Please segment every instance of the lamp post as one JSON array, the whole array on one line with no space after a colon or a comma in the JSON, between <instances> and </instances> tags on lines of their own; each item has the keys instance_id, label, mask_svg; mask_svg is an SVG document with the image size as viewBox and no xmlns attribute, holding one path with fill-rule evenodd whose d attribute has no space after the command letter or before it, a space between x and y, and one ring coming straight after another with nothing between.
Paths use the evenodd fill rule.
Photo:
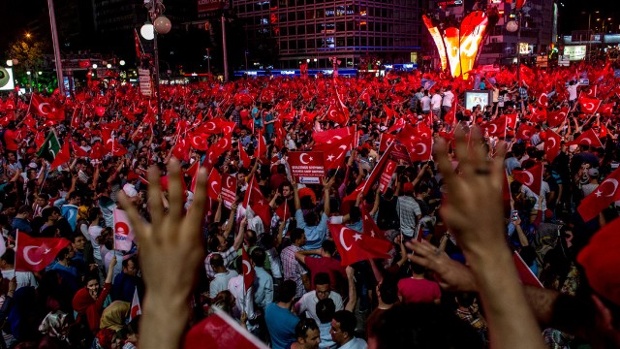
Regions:
<instances>
[{"instance_id":1,"label":"lamp post","mask_svg":"<svg viewBox=\"0 0 620 349\"><path fill-rule=\"evenodd\" d=\"M55 64L56 71L58 83L58 90L60 93L60 95L64 95L64 83L60 50L56 25L54 6L53 0L47 0L51 31L53 47Z\"/></svg>"},{"instance_id":2,"label":"lamp post","mask_svg":"<svg viewBox=\"0 0 620 349\"><path fill-rule=\"evenodd\" d=\"M157 127L160 132L161 130L161 106L159 62L158 49L158 34L166 34L170 32L171 28L171 22L167 17L163 15L165 8L162 0L144 0L144 4L147 9L153 27L154 71L153 75L154 79L157 107L156 109L157 113Z\"/></svg>"},{"instance_id":3,"label":"lamp post","mask_svg":"<svg viewBox=\"0 0 620 349\"><path fill-rule=\"evenodd\" d=\"M521 12L520 10L516 12L516 20L511 20L506 23L506 29L510 32L514 33L515 31L517 34L516 53L517 63L517 71L516 75L518 84L521 89L520 67L521 61L520 56L521 22Z\"/></svg>"}]
</instances>

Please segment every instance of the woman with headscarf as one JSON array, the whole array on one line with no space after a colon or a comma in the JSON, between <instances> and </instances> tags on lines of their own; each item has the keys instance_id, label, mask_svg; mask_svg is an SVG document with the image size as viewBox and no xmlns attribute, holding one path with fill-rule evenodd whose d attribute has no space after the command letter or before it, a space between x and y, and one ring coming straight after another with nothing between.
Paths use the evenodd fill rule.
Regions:
<instances>
[{"instance_id":1,"label":"woman with headscarf","mask_svg":"<svg viewBox=\"0 0 620 349\"><path fill-rule=\"evenodd\" d=\"M100 329L111 329L117 331L121 329L125 324L127 317L128 319L131 304L128 302L118 300L113 302L107 307L103 311L100 322Z\"/></svg>"},{"instance_id":2,"label":"woman with headscarf","mask_svg":"<svg viewBox=\"0 0 620 349\"><path fill-rule=\"evenodd\" d=\"M117 262L116 258L113 258L110 263L105 281L104 287L100 290L98 275L94 274L91 275L87 278L85 287L80 289L75 295L72 303L74 312L77 312L77 322L81 321L86 324L92 333L94 334L98 333L101 316L103 311L103 304L110 291L114 268Z\"/></svg>"}]
</instances>

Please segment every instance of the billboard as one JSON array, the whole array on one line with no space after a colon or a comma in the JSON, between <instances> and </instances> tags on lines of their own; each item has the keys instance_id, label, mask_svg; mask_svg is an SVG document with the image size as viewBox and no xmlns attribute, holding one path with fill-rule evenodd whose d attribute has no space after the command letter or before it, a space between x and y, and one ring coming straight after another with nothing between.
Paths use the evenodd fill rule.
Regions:
<instances>
[{"instance_id":1,"label":"billboard","mask_svg":"<svg viewBox=\"0 0 620 349\"><path fill-rule=\"evenodd\" d=\"M565 46L564 49L564 58L569 60L570 61L577 61L585 59L586 55L586 45L576 45L572 46Z\"/></svg>"},{"instance_id":2,"label":"billboard","mask_svg":"<svg viewBox=\"0 0 620 349\"><path fill-rule=\"evenodd\" d=\"M487 105L492 105L492 94L490 90L471 90L465 92L465 108L472 111L475 106L480 105L483 110Z\"/></svg>"},{"instance_id":3,"label":"billboard","mask_svg":"<svg viewBox=\"0 0 620 349\"><path fill-rule=\"evenodd\" d=\"M0 91L4 91L13 90L15 86L14 85L13 75L12 68L8 68L0 67Z\"/></svg>"},{"instance_id":4,"label":"billboard","mask_svg":"<svg viewBox=\"0 0 620 349\"><path fill-rule=\"evenodd\" d=\"M219 10L226 8L228 4L228 0L197 0L197 11L199 14L211 12Z\"/></svg>"}]
</instances>

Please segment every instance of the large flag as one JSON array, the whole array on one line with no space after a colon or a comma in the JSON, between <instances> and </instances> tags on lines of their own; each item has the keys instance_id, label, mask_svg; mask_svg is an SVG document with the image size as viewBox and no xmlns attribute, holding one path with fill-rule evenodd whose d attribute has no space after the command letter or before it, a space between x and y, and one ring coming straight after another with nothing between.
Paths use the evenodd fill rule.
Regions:
<instances>
[{"instance_id":1,"label":"large flag","mask_svg":"<svg viewBox=\"0 0 620 349\"><path fill-rule=\"evenodd\" d=\"M122 251L127 251L131 250L134 238L134 234L133 230L130 225L129 220L125 211L118 209L114 209L113 215L114 223L114 249Z\"/></svg>"},{"instance_id":2,"label":"large flag","mask_svg":"<svg viewBox=\"0 0 620 349\"><path fill-rule=\"evenodd\" d=\"M616 169L603 181L599 185L594 192L584 198L581 202L577 209L584 221L589 221L596 217L601 211L608 207L614 202L620 200L620 191L618 191L620 180L620 169Z\"/></svg>"},{"instance_id":3,"label":"large flag","mask_svg":"<svg viewBox=\"0 0 620 349\"><path fill-rule=\"evenodd\" d=\"M346 157L346 154L352 147L354 137L352 136L347 136L341 139L334 140L331 144L324 143L315 145L313 151L323 152L324 158L324 165L326 170L335 169L344 165L344 161Z\"/></svg>"},{"instance_id":4,"label":"large flag","mask_svg":"<svg viewBox=\"0 0 620 349\"><path fill-rule=\"evenodd\" d=\"M49 120L56 121L63 121L65 116L64 113L64 107L59 107L53 106L54 102L48 99L37 94L33 94L31 101L31 107L36 114Z\"/></svg>"},{"instance_id":5,"label":"large flag","mask_svg":"<svg viewBox=\"0 0 620 349\"><path fill-rule=\"evenodd\" d=\"M25 271L38 272L45 269L49 264L53 262L59 252L70 244L69 240L62 238L34 238L23 232L17 231L16 239L15 268L16 271Z\"/></svg>"},{"instance_id":6,"label":"large flag","mask_svg":"<svg viewBox=\"0 0 620 349\"><path fill-rule=\"evenodd\" d=\"M250 260L250 258L245 248L246 247L242 247L242 267L244 283L244 291L247 292L254 282L255 278L255 272Z\"/></svg>"},{"instance_id":7,"label":"large flag","mask_svg":"<svg viewBox=\"0 0 620 349\"><path fill-rule=\"evenodd\" d=\"M188 349L204 348L217 349L239 348L250 349L269 349L266 345L244 328L235 320L222 310L216 307L214 313L210 315L192 327L185 337L183 348Z\"/></svg>"},{"instance_id":8,"label":"large flag","mask_svg":"<svg viewBox=\"0 0 620 349\"><path fill-rule=\"evenodd\" d=\"M542 184L543 172L543 163L538 163L533 166L527 169L523 170L513 170L512 174L514 179L525 185L533 191L536 195L540 195L541 188Z\"/></svg>"},{"instance_id":9,"label":"large flag","mask_svg":"<svg viewBox=\"0 0 620 349\"><path fill-rule=\"evenodd\" d=\"M561 137L556 133L550 129L547 129L546 134L547 138L545 142L545 157L550 163L560 154L561 150Z\"/></svg>"},{"instance_id":10,"label":"large flag","mask_svg":"<svg viewBox=\"0 0 620 349\"><path fill-rule=\"evenodd\" d=\"M360 261L371 259L386 259L391 258L390 252L393 248L392 243L384 239L375 237L369 234L362 234L343 225L333 224L329 224L330 232L338 250L341 256L341 265L347 266Z\"/></svg>"},{"instance_id":11,"label":"large flag","mask_svg":"<svg viewBox=\"0 0 620 349\"><path fill-rule=\"evenodd\" d=\"M589 129L581 134L578 138L571 142L569 143L571 144L586 145L597 148L599 147L603 147L603 145L595 131L593 129Z\"/></svg>"},{"instance_id":12,"label":"large flag","mask_svg":"<svg viewBox=\"0 0 620 349\"><path fill-rule=\"evenodd\" d=\"M601 104L601 100L597 99L598 98L579 97L578 100L581 106L583 112L587 114L593 114L597 111Z\"/></svg>"},{"instance_id":13,"label":"large flag","mask_svg":"<svg viewBox=\"0 0 620 349\"><path fill-rule=\"evenodd\" d=\"M385 232L380 229L375 221L366 210L361 208L362 216L363 230L365 234L368 234L374 238L378 238L385 239Z\"/></svg>"},{"instance_id":14,"label":"large flag","mask_svg":"<svg viewBox=\"0 0 620 349\"><path fill-rule=\"evenodd\" d=\"M37 157L41 157L50 162L53 162L59 152L61 147L57 136L55 130L52 129L48 134L43 143L37 152Z\"/></svg>"},{"instance_id":15,"label":"large flag","mask_svg":"<svg viewBox=\"0 0 620 349\"><path fill-rule=\"evenodd\" d=\"M129 323L130 322L138 316L142 314L141 306L139 297L137 287L135 287L131 305L129 317L128 316L127 323Z\"/></svg>"},{"instance_id":16,"label":"large flag","mask_svg":"<svg viewBox=\"0 0 620 349\"><path fill-rule=\"evenodd\" d=\"M59 152L56 155L53 161L50 166L51 168L55 168L64 164L70 161L71 157L70 142L69 138L67 138Z\"/></svg>"},{"instance_id":17,"label":"large flag","mask_svg":"<svg viewBox=\"0 0 620 349\"><path fill-rule=\"evenodd\" d=\"M209 184L207 188L207 196L213 200L217 200L222 191L222 178L220 174L216 169L212 169L209 175L207 182Z\"/></svg>"}]
</instances>

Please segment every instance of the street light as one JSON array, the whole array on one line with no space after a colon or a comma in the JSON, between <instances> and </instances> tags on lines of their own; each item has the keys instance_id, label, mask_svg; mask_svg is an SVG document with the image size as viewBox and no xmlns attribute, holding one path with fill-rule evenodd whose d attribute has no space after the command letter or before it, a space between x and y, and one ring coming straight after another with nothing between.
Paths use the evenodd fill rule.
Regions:
<instances>
[{"instance_id":1,"label":"street light","mask_svg":"<svg viewBox=\"0 0 620 349\"><path fill-rule=\"evenodd\" d=\"M111 69L112 68L112 64L109 63L106 65L107 69Z\"/></svg>"},{"instance_id":2,"label":"street light","mask_svg":"<svg viewBox=\"0 0 620 349\"><path fill-rule=\"evenodd\" d=\"M97 64L93 64L92 67L93 69L97 69L98 67L98 65Z\"/></svg>"},{"instance_id":3,"label":"street light","mask_svg":"<svg viewBox=\"0 0 620 349\"><path fill-rule=\"evenodd\" d=\"M152 24L153 30L154 66L154 76L155 90L157 102L157 127L161 132L161 104L160 85L159 58L157 34L166 34L170 32L171 28L171 22L167 17L162 14L165 12L165 7L163 4L163 0L144 0L144 4L147 9Z\"/></svg>"},{"instance_id":4,"label":"street light","mask_svg":"<svg viewBox=\"0 0 620 349\"><path fill-rule=\"evenodd\" d=\"M127 63L123 60L120 60L119 62L120 66L123 66Z\"/></svg>"}]
</instances>

